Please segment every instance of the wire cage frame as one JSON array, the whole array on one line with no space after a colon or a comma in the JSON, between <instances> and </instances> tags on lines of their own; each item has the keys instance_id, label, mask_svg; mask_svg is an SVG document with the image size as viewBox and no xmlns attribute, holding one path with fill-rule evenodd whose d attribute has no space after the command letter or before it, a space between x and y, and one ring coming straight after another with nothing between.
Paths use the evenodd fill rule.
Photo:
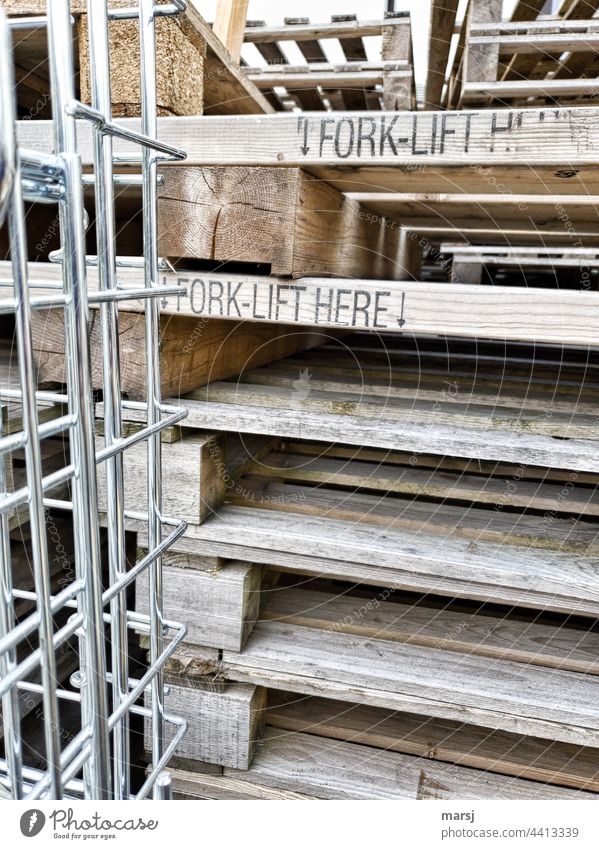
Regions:
<instances>
[{"instance_id":1,"label":"wire cage frame","mask_svg":"<svg viewBox=\"0 0 599 849\"><path fill-rule=\"evenodd\" d=\"M47 14L33 21L47 33L54 143L53 156L18 146L12 41L16 31L32 26L33 18L7 18L0 9L0 218L6 216L12 276L0 282L0 314L14 319L13 381L0 387L0 403L19 406L18 426L0 430L0 691L4 750L0 763L0 796L15 799L116 799L169 798L171 785L164 769L187 727L185 721L165 712L163 667L187 632L185 625L165 619L162 603L162 554L185 532L186 524L162 514L161 432L185 418L185 410L162 404L159 349L159 299L172 292L159 282L157 243L157 166L160 161L184 159L184 153L157 140L155 29L156 16L177 14L186 8L181 0L159 5L147 0L110 10L105 0L87 0L91 101L88 106L75 97L72 19L69 0L47 0ZM109 20L137 20L139 29L141 115L139 132L125 130L113 121L111 103ZM61 265L61 281L36 281L34 293L28 283L26 202L58 204L60 249L52 258ZM119 342L119 307L126 299L144 303L146 401L127 401L122 399ZM38 390L31 327L32 311L50 309L63 312L66 373L64 392ZM141 190L143 257L116 256L115 184L124 179ZM47 529L47 511L62 511L72 521L74 570L57 592L52 584ZM125 510L123 453L141 441L147 446L147 513ZM104 444L96 448L89 332L89 305L100 313ZM11 517L18 508L26 510L33 590L15 587ZM21 728L23 695L35 698L40 705L36 715L43 726L44 763L28 765ZM131 719L146 722L151 740L151 764L142 780L132 781ZM147 553L130 566L126 559L125 518L144 522L147 527ZM47 474L42 465L43 441L59 435L69 442L63 466ZM129 646L134 634L144 633L149 642L148 666L138 679L130 675ZM94 190L97 257L86 256L84 185ZM77 147L77 124L90 125L93 142L93 173L84 177ZM144 571L149 577L149 614L131 610L128 591ZM96 466L105 466L107 557L101 551ZM75 669L67 685L60 682L57 671L59 651L74 640ZM61 710L67 702L78 706L80 721L67 741L61 733ZM144 425L132 434L124 435L121 413L126 406L143 413ZM24 457L25 483L9 487L9 461L16 450ZM116 268L128 264L139 270L140 284L126 289L119 288ZM140 153L116 159L113 140L124 139ZM87 289L86 268L97 265L98 287ZM57 414L42 421L39 405L52 405ZM126 179L115 170L126 168Z\"/></svg>"}]
</instances>

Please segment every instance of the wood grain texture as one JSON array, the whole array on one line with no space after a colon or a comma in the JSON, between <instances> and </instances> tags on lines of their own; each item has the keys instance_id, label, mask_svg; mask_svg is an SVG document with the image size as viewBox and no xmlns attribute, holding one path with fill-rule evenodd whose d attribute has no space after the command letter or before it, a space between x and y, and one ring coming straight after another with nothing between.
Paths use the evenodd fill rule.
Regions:
<instances>
[{"instance_id":1,"label":"wood grain texture","mask_svg":"<svg viewBox=\"0 0 599 849\"><path fill-rule=\"evenodd\" d=\"M315 798L305 794L287 790L283 790L250 782L246 780L239 780L231 776L218 776L196 772L183 771L176 768L169 771L172 782L174 798L185 800L194 799L227 800L290 800L305 801Z\"/></svg>"},{"instance_id":2,"label":"wood grain texture","mask_svg":"<svg viewBox=\"0 0 599 849\"><path fill-rule=\"evenodd\" d=\"M227 562L222 568L212 569L201 568L193 556L168 552L163 560L164 608L166 617L172 620L185 623L189 629L185 639L188 646L194 645L241 651L257 619L260 599L261 569L246 563ZM145 571L137 581L136 610L142 613L149 613L148 579Z\"/></svg>"},{"instance_id":3,"label":"wood grain texture","mask_svg":"<svg viewBox=\"0 0 599 849\"><path fill-rule=\"evenodd\" d=\"M257 623L243 653L223 652L223 663L230 678L263 686L417 713L476 724L513 733L522 733L573 744L597 746L599 742L598 680L594 677L558 670L550 671L511 661L495 660L454 652L271 622Z\"/></svg>"},{"instance_id":4,"label":"wood grain texture","mask_svg":"<svg viewBox=\"0 0 599 849\"><path fill-rule=\"evenodd\" d=\"M440 109L443 85L445 80L448 61L458 6L458 0L434 0L431 4L431 11L429 37L428 63L424 101L425 109Z\"/></svg>"},{"instance_id":5,"label":"wood grain texture","mask_svg":"<svg viewBox=\"0 0 599 849\"><path fill-rule=\"evenodd\" d=\"M270 264L273 273L296 276L317 274L394 279L397 273L399 231L389 226L373 234L363 208L334 189L297 169L215 167L198 169L182 166L163 170L165 184L159 189L160 249L163 256L237 262Z\"/></svg>"},{"instance_id":6,"label":"wood grain texture","mask_svg":"<svg viewBox=\"0 0 599 849\"><path fill-rule=\"evenodd\" d=\"M247 770L251 762L256 743L262 732L266 702L266 692L261 688L243 684L230 684L221 692L204 689L198 686L181 686L170 682L169 692L165 697L165 706L167 711L188 720L188 731L175 751L178 757ZM145 740L149 749L149 725L146 720ZM173 734L167 726L167 740L172 739Z\"/></svg>"},{"instance_id":7,"label":"wood grain texture","mask_svg":"<svg viewBox=\"0 0 599 849\"><path fill-rule=\"evenodd\" d=\"M412 605L396 600L393 592L350 594L336 594L300 588L278 588L264 595L260 619L377 639L407 643L469 654L586 674L599 674L598 648L599 634L590 630L540 623L534 620L512 619L507 614L429 607L425 603Z\"/></svg>"},{"instance_id":8,"label":"wood grain texture","mask_svg":"<svg viewBox=\"0 0 599 849\"><path fill-rule=\"evenodd\" d=\"M404 113L336 113L330 116L261 115L213 116L209 121L194 117L159 120L159 138L187 150L187 165L302 167L313 175L332 182L339 191L367 191L432 192L455 192L456 184L465 192L489 193L598 195L599 191L599 167L595 159L599 136L599 110L590 107L549 110L519 109L517 120L511 110ZM50 154L53 149L51 125L46 121L21 121L18 127L19 144ZM92 143L89 128L81 127L79 147L84 165L92 162ZM121 155L135 153L132 143L115 143L115 152ZM361 128L364 134L373 131L373 144L364 140L358 145ZM139 127L135 119L124 119L124 126ZM439 133L444 124L446 132L441 146ZM424 167L406 169L406 164Z\"/></svg>"},{"instance_id":9,"label":"wood grain texture","mask_svg":"<svg viewBox=\"0 0 599 849\"><path fill-rule=\"evenodd\" d=\"M262 364L324 341L324 337L317 333L290 331L286 324L270 330L266 325L254 325L247 322L232 323L221 319L208 319L162 315L160 322L161 345L160 352L162 391L163 395L184 393L206 382L235 374L250 363ZM31 321L34 350L40 383L65 383L64 322L62 310L36 310ZM134 399L145 399L145 319L143 314L123 312L119 315L119 336L122 392ZM102 389L102 349L99 310L91 310L90 345L92 364L92 382L95 389Z\"/></svg>"},{"instance_id":10,"label":"wood grain texture","mask_svg":"<svg viewBox=\"0 0 599 849\"><path fill-rule=\"evenodd\" d=\"M250 474L276 480L347 487L353 490L358 488L373 491L481 504L492 504L583 516L599 516L599 506L594 488L573 484L567 488L568 498L564 497L563 485L501 477L501 469L497 469L498 477L470 474L445 470L440 463L437 469L411 467L406 457L406 465L387 465L387 458L382 451L373 462L364 462L357 452L354 460L349 450L347 458L330 456L323 447L316 446L312 456L305 452L282 451L270 453L252 462L246 470Z\"/></svg>"},{"instance_id":11,"label":"wood grain texture","mask_svg":"<svg viewBox=\"0 0 599 849\"><path fill-rule=\"evenodd\" d=\"M266 718L267 726L288 731L300 732L412 755L432 761L443 761L482 770L545 783L595 792L599 792L599 772L595 749L553 743L537 738L494 731L462 723L343 702L276 691L270 691Z\"/></svg>"},{"instance_id":12,"label":"wood grain texture","mask_svg":"<svg viewBox=\"0 0 599 849\"><path fill-rule=\"evenodd\" d=\"M596 585L597 558L515 545L505 545L389 528L382 533L380 527L357 523L350 525L337 519L295 515L273 510L224 506L216 517L200 526L190 527L186 536L175 543L175 549L184 552L195 552L279 566L285 570L333 577L344 580L446 596L466 598L566 613L576 613L596 618L599 612L599 596Z\"/></svg>"},{"instance_id":13,"label":"wood grain texture","mask_svg":"<svg viewBox=\"0 0 599 849\"><path fill-rule=\"evenodd\" d=\"M227 430L234 415L236 431L292 438L309 439L363 446L490 460L497 460L585 472L599 472L595 440L590 417L583 433L575 434L576 421L542 421L542 413L520 421L518 414L496 417L491 413L476 420L473 408L465 418L458 413L454 418L450 409L418 412L412 409L406 410L405 416L382 413L380 405L339 395L327 398L316 390L303 400L290 384L289 388L273 388L268 392L254 391L254 387L216 383L211 385L203 398L185 397L183 402L188 412L186 426L204 429ZM537 427L546 432L535 433Z\"/></svg>"},{"instance_id":14,"label":"wood grain texture","mask_svg":"<svg viewBox=\"0 0 599 849\"><path fill-rule=\"evenodd\" d=\"M493 799L581 799L594 800L596 796L580 791L568 790L496 775L490 773L408 756L360 745L321 738L308 734L282 732L276 729L267 729L256 753L251 770L244 772L225 769L225 776L254 784L271 786L277 789L303 793L322 799L422 799L452 800Z\"/></svg>"},{"instance_id":15,"label":"wood grain texture","mask_svg":"<svg viewBox=\"0 0 599 849\"><path fill-rule=\"evenodd\" d=\"M202 342L213 343L212 362L219 352L219 345L243 347L244 334L255 333L258 348L263 338L259 325L284 322L288 329L306 326L325 329L372 329L399 336L407 333L533 341L540 343L594 345L599 333L595 292L503 286L452 284L407 280L400 282L366 279L337 281L325 278L301 278L293 282L283 277L218 273L205 274L183 270L176 274L161 274L161 284L181 287L181 293L160 299L162 314L210 322L195 329L185 325L194 350L202 351ZM43 292L36 282L59 279L56 267L45 263L29 263L29 272L33 293ZM123 286L142 286L138 271L121 269L118 276ZM120 313L143 310L143 303L132 300L120 302ZM98 290L95 269L88 269L88 284L91 292ZM216 364L212 372L217 379L233 373ZM8 263L0 263L0 275L3 280L10 277ZM237 372L245 365L245 360L234 358L232 351L227 351L227 358L238 364ZM417 237L412 239L416 253L422 249ZM365 221L377 228L376 216ZM404 266L400 256L397 268L399 274ZM1 288L0 299L7 296L8 289Z\"/></svg>"},{"instance_id":16,"label":"wood grain texture","mask_svg":"<svg viewBox=\"0 0 599 849\"><path fill-rule=\"evenodd\" d=\"M162 481L162 509L164 514L176 519L199 524L212 514L224 501L226 490L225 480L218 464L218 459L223 450L224 441L221 436L186 432L183 439L163 446ZM147 444L144 440L131 446L123 452L124 503L126 509L144 513L148 513L147 498ZM107 512L107 497L106 464L100 463L97 468L99 510L103 513ZM105 441L100 437L96 437L96 451L105 447Z\"/></svg>"},{"instance_id":17,"label":"wood grain texture","mask_svg":"<svg viewBox=\"0 0 599 849\"><path fill-rule=\"evenodd\" d=\"M216 8L213 30L231 55L234 61L239 62L244 35L248 4L248 0L218 0Z\"/></svg>"}]
</instances>

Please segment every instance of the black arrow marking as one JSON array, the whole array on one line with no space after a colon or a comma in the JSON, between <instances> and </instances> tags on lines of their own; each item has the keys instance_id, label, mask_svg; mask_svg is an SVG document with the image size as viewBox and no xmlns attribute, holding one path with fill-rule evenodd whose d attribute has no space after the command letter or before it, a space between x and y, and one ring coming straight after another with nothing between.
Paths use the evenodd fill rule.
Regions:
<instances>
[{"instance_id":1,"label":"black arrow marking","mask_svg":"<svg viewBox=\"0 0 599 849\"><path fill-rule=\"evenodd\" d=\"M303 146L300 147L301 152L305 157L307 155L310 149L308 145L308 134L309 130L308 119L300 116L298 119L298 134L301 130L303 125Z\"/></svg>"},{"instance_id":2,"label":"black arrow marking","mask_svg":"<svg viewBox=\"0 0 599 849\"><path fill-rule=\"evenodd\" d=\"M400 318L397 319L397 322L400 327L402 327L405 325L406 321L404 317L405 294L405 293L406 292L402 293L401 307L401 311Z\"/></svg>"}]
</instances>

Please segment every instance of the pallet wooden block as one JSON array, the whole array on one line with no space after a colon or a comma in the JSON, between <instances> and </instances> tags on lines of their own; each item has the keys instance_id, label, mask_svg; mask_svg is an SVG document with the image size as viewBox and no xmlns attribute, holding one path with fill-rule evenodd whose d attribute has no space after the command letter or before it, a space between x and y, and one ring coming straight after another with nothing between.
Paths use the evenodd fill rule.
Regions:
<instances>
[{"instance_id":1,"label":"pallet wooden block","mask_svg":"<svg viewBox=\"0 0 599 849\"><path fill-rule=\"evenodd\" d=\"M164 601L165 616L172 620L187 623L188 632L185 639L188 646L194 645L241 651L257 619L260 601L261 569L247 563L229 561L215 568L206 568L199 556L170 553L163 558ZM145 572L137 581L136 610L142 613L148 613L148 587L147 576Z\"/></svg>"},{"instance_id":2,"label":"pallet wooden block","mask_svg":"<svg viewBox=\"0 0 599 849\"><path fill-rule=\"evenodd\" d=\"M257 742L262 732L266 702L266 692L263 688L241 684L229 684L220 692L205 688L199 680L188 679L177 681L168 680L169 693L165 696L165 707L167 711L187 719L190 727L176 750L177 757L241 769L249 769ZM148 726L146 722L146 748L150 742ZM167 740L171 738L174 732L167 730Z\"/></svg>"},{"instance_id":3,"label":"pallet wooden block","mask_svg":"<svg viewBox=\"0 0 599 849\"><path fill-rule=\"evenodd\" d=\"M163 256L229 262L263 263L270 265L273 274L296 276L315 274L395 279L398 272L399 228L387 227L374 232L366 219L366 209L344 197L341 193L297 168L189 168L183 167L164 169L164 184L159 191L160 249Z\"/></svg>"},{"instance_id":4,"label":"pallet wooden block","mask_svg":"<svg viewBox=\"0 0 599 849\"><path fill-rule=\"evenodd\" d=\"M223 473L218 461L222 451L223 439L219 435L187 432L184 438L164 446L166 454L163 464L162 483L163 498L162 507L165 515L196 524L200 524L217 509L224 500L226 489ZM140 442L129 447L123 453L124 500L125 509L147 513L147 442ZM98 465L98 509L103 513L107 512L106 469L104 462ZM96 437L96 450L100 450L106 445L102 437Z\"/></svg>"},{"instance_id":5,"label":"pallet wooden block","mask_svg":"<svg viewBox=\"0 0 599 849\"><path fill-rule=\"evenodd\" d=\"M161 347L160 351L162 390L163 395L182 394L207 382L234 374L250 362L265 363L324 341L320 333L298 332L295 328L282 325L275 330L264 325L255 325L244 322L233 324L225 320L187 316L162 315L160 321ZM64 319L61 310L38 310L33 314L31 323L34 349L40 384L65 384ZM134 399L145 399L145 319L143 315L123 311L119 317L121 380L123 393ZM91 310L90 344L93 388L102 389L102 358L101 327L99 310Z\"/></svg>"}]
</instances>

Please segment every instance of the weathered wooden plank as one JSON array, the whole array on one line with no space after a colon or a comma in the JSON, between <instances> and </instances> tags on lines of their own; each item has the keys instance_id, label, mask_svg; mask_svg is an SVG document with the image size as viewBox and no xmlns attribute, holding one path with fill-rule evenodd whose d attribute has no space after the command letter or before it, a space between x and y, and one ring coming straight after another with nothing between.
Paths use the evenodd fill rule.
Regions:
<instances>
[{"instance_id":1,"label":"weathered wooden plank","mask_svg":"<svg viewBox=\"0 0 599 849\"><path fill-rule=\"evenodd\" d=\"M313 695L330 695L337 699L470 722L515 733L526 733L568 743L597 746L599 738L598 680L594 677L556 670L551 672L523 664L502 660L495 661L455 652L313 629L273 622L257 623L243 653L224 652L223 661L228 676L236 680Z\"/></svg>"},{"instance_id":2,"label":"weathered wooden plank","mask_svg":"<svg viewBox=\"0 0 599 849\"><path fill-rule=\"evenodd\" d=\"M268 726L289 731L301 732L413 755L435 761L444 761L496 773L595 792L599 792L599 774L595 749L563 744L548 745L546 740L485 729L480 727L422 716L388 711L384 709L313 697L302 697L292 693L270 691L266 719Z\"/></svg>"},{"instance_id":3,"label":"weathered wooden plank","mask_svg":"<svg viewBox=\"0 0 599 849\"><path fill-rule=\"evenodd\" d=\"M261 569L250 564L232 562L215 569L202 567L201 558L183 554L167 553L163 560L163 592L165 616L172 620L187 623L186 644L241 651L257 618L260 601ZM149 612L147 575L144 571L137 582L136 611L144 613Z\"/></svg>"},{"instance_id":4,"label":"weathered wooden plank","mask_svg":"<svg viewBox=\"0 0 599 849\"><path fill-rule=\"evenodd\" d=\"M164 256L234 262L269 263L273 273L297 276L312 274L383 278L396 277L399 245L399 229L386 227L374 247L365 212L360 205L344 197L340 192L297 169L255 168L188 168L183 166L164 170L164 184L159 190L159 249Z\"/></svg>"},{"instance_id":5,"label":"weathered wooden plank","mask_svg":"<svg viewBox=\"0 0 599 849\"><path fill-rule=\"evenodd\" d=\"M219 776L195 772L183 771L177 768L169 770L175 799L246 800L309 800L315 798L305 794L287 790L280 790L244 780L238 780L231 776Z\"/></svg>"},{"instance_id":6,"label":"weathered wooden plank","mask_svg":"<svg viewBox=\"0 0 599 849\"><path fill-rule=\"evenodd\" d=\"M225 769L225 778L234 778L248 783L248 798L255 798L251 793L252 785L266 785L282 790L304 793L323 799L418 799L455 800L490 799L596 799L592 794L498 776L490 773L426 760L424 765L421 759L360 745L322 738L309 734L292 733L282 734L278 729L268 729L258 747L251 770L244 772Z\"/></svg>"},{"instance_id":7,"label":"weathered wooden plank","mask_svg":"<svg viewBox=\"0 0 599 849\"><path fill-rule=\"evenodd\" d=\"M434 453L485 460L497 460L585 472L599 472L595 435L589 420L585 438L574 436L575 419L571 424L547 417L546 424L534 413L523 417L502 415L497 420L491 410L477 422L458 414L452 420L451 409L418 413L410 409L403 415L388 416L374 401L371 406L341 395L318 399L326 393L311 392L308 379L299 374L294 387L291 382L288 389L271 389L269 393L257 392L245 385L212 384L200 398L188 396L181 400L188 412L186 426L202 429L228 430L233 419L236 431L298 439L307 439L425 453ZM127 415L134 419L136 413L127 411ZM541 433L536 433L535 418ZM554 439L560 435L572 438Z\"/></svg>"},{"instance_id":8,"label":"weathered wooden plank","mask_svg":"<svg viewBox=\"0 0 599 849\"><path fill-rule=\"evenodd\" d=\"M159 138L187 150L187 165L304 167L316 176L332 181L340 191L359 191L362 184L372 191L454 191L457 183L464 191L484 193L495 187L498 193L573 194L599 194L599 167L596 156L599 139L599 109L581 108L385 113L342 113L320 117L304 115L238 116L191 117L159 120ZM51 124L45 121L21 121L18 128L19 144L45 152L53 151ZM91 131L83 125L78 138L83 164L91 164ZM115 141L115 154L136 154L134 144ZM123 126L139 127L135 119L123 120ZM400 166L419 164L424 168L406 169Z\"/></svg>"},{"instance_id":9,"label":"weathered wooden plank","mask_svg":"<svg viewBox=\"0 0 599 849\"><path fill-rule=\"evenodd\" d=\"M349 534L347 523L332 518L309 516L298 517L281 511L225 506L209 522L189 528L186 536L174 544L175 550L274 565L288 571L330 576L339 579L407 590L596 617L599 612L599 595L596 585L597 558L576 554L455 538L441 538L425 531L413 532L389 527L383 532L375 525L353 524ZM143 530L139 541L143 545Z\"/></svg>"},{"instance_id":10,"label":"weathered wooden plank","mask_svg":"<svg viewBox=\"0 0 599 849\"><path fill-rule=\"evenodd\" d=\"M165 515L190 522L200 524L223 503L226 492L226 485L219 460L223 453L223 436L211 434L198 434L186 432L182 439L164 446L164 461L162 467L162 509ZM124 504L126 509L147 514L147 472L148 462L146 441L129 446L123 453ZM97 468L98 488L98 505L100 512L107 513L107 501L106 464L100 463ZM100 450L106 445L102 437L96 437L96 449Z\"/></svg>"},{"instance_id":11,"label":"weathered wooden plank","mask_svg":"<svg viewBox=\"0 0 599 849\"><path fill-rule=\"evenodd\" d=\"M292 446L290 450L272 452L252 462L245 470L248 474L268 478L309 484L341 486L349 488L466 502L499 505L581 516L598 516L599 512L595 488L582 486L572 481L553 484L545 480L531 481L501 475L501 469L496 469L497 476L485 476L481 474L470 474L463 469L454 471L443 468L415 468L409 464L409 457L405 457L405 465L388 464L388 458L382 453L373 461L367 462L358 456L353 458L349 449L346 458L331 456L320 446L313 446L315 450L311 457L303 453L293 453L297 446Z\"/></svg>"},{"instance_id":12,"label":"weathered wooden plank","mask_svg":"<svg viewBox=\"0 0 599 849\"><path fill-rule=\"evenodd\" d=\"M292 281L256 275L183 272L161 274L162 284L181 287L181 295L168 295L160 301L163 314L195 319L197 327L187 329L197 358L205 361L203 372L216 380L234 374L247 365L247 355L252 344L260 351L265 339L258 326L263 323L285 323L279 338L288 338L294 325L346 329L370 329L398 334L434 334L593 346L599 337L598 295L591 291L551 290L509 286L477 286L404 280L400 283L367 279L338 281L309 277ZM36 281L55 280L60 269L51 264L30 263L29 271L33 292L37 294ZM140 286L142 281L134 270L121 269L118 276L122 286ZM120 312L144 310L141 301L121 301ZM97 290L97 276L93 269L88 269L88 284L92 292ZM10 271L6 263L0 263L1 279L9 279ZM214 360L222 348L230 368ZM57 312L49 322L42 322L45 336L57 318ZM177 373L184 386L189 384L183 368ZM284 346L272 358L286 356ZM219 319L237 320L241 325L233 325ZM197 323L199 319L212 319L200 327ZM233 356L232 347L239 348L239 355ZM0 298L9 290L0 287ZM201 385L205 379L200 376L196 385ZM178 342L185 332L182 325Z\"/></svg>"},{"instance_id":13,"label":"weathered wooden plank","mask_svg":"<svg viewBox=\"0 0 599 849\"><path fill-rule=\"evenodd\" d=\"M263 727L267 693L262 688L243 684L230 684L221 692L196 686L183 686L169 682L169 691L165 698L165 710L188 720L188 731L175 751L178 757L247 770L251 762L255 746ZM145 721L145 746L150 749L149 722ZM166 740L172 739L173 733L167 723L166 730Z\"/></svg>"},{"instance_id":14,"label":"weathered wooden plank","mask_svg":"<svg viewBox=\"0 0 599 849\"><path fill-rule=\"evenodd\" d=\"M512 619L506 614L480 613L478 608L469 610L433 607L423 604L407 604L396 600L391 590L369 594L362 593L358 596L298 588L281 589L265 596L260 615L262 619L375 639L413 644L468 654L587 674L599 674L599 633L557 624L543 624L533 619Z\"/></svg>"}]
</instances>

